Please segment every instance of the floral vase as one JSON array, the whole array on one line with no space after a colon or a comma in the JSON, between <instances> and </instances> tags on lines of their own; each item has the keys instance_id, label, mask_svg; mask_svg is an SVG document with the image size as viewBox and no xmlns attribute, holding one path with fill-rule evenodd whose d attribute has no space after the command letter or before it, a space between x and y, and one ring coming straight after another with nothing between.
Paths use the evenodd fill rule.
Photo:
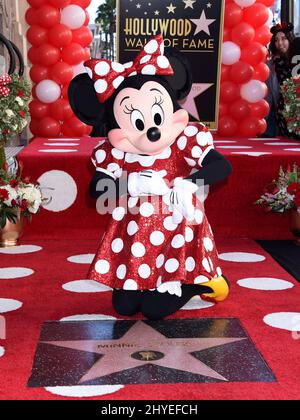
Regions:
<instances>
[{"instance_id":1,"label":"floral vase","mask_svg":"<svg viewBox=\"0 0 300 420\"><path fill-rule=\"evenodd\" d=\"M16 223L12 223L8 220L6 220L6 224L4 228L0 228L0 247L8 248L9 247L17 246L19 242L20 237L22 236L24 223L24 219L22 216L16 220Z\"/></svg>"},{"instance_id":2,"label":"floral vase","mask_svg":"<svg viewBox=\"0 0 300 420\"><path fill-rule=\"evenodd\" d=\"M290 228L292 232L295 237L296 238L294 243L298 246L300 246L300 214L296 209L292 209L290 212Z\"/></svg>"}]
</instances>

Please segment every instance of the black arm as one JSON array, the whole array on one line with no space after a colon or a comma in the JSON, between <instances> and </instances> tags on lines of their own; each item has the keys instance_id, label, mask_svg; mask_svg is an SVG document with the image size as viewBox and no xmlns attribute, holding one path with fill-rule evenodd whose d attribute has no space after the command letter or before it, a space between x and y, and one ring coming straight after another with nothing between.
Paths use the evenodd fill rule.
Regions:
<instances>
[{"instance_id":1,"label":"black arm","mask_svg":"<svg viewBox=\"0 0 300 420\"><path fill-rule=\"evenodd\" d=\"M202 163L203 167L198 171L194 173L185 179L196 183L198 179L204 180L204 185L211 185L218 182L223 180L229 176L232 171L232 167L228 160L222 155L215 150L213 148L205 157Z\"/></svg>"}]
</instances>

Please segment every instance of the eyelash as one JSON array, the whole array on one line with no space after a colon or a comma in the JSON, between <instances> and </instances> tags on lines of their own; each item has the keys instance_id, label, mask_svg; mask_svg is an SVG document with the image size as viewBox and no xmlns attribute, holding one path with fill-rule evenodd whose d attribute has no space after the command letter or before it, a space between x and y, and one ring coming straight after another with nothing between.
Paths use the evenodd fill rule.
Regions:
<instances>
[{"instance_id":1,"label":"eyelash","mask_svg":"<svg viewBox=\"0 0 300 420\"><path fill-rule=\"evenodd\" d=\"M130 108L129 109L127 105L125 105L126 112L124 109L123 111L124 113L129 115L135 110L137 109L133 108L132 104L130 104ZM154 106L156 104L161 105L164 101L161 96L159 100L159 102L155 96L155 101L153 105L151 106Z\"/></svg>"}]
</instances>

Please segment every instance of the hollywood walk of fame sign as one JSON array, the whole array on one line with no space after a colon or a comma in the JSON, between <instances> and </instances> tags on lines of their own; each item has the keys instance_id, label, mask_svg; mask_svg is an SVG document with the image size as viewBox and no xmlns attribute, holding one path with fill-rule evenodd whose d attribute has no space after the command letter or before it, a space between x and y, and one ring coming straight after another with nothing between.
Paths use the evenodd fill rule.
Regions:
<instances>
[{"instance_id":1,"label":"hollywood walk of fame sign","mask_svg":"<svg viewBox=\"0 0 300 420\"><path fill-rule=\"evenodd\" d=\"M172 383L249 381L270 382L274 381L274 376L237 320L233 318L212 318L208 319L173 319L161 321L130 321L120 320L116 321L46 322L43 327L35 358L32 374L27 385L31 387L46 386L100 385L157 383Z\"/></svg>"},{"instance_id":2,"label":"hollywood walk of fame sign","mask_svg":"<svg viewBox=\"0 0 300 420\"><path fill-rule=\"evenodd\" d=\"M124 63L132 60L137 54L145 43L154 36L161 33L164 38L166 52L169 46L183 53L191 64L193 85L190 95L181 105L189 112L192 120L200 120L213 130L217 129L219 93L220 87L221 46L223 34L224 0L117 0L117 56L119 62Z\"/></svg>"}]
</instances>

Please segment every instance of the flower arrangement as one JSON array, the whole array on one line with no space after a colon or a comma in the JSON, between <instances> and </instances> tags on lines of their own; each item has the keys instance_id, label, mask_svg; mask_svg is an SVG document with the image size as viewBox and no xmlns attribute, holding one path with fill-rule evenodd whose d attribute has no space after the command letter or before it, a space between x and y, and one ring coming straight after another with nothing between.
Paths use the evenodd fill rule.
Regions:
<instances>
[{"instance_id":1,"label":"flower arrangement","mask_svg":"<svg viewBox=\"0 0 300 420\"><path fill-rule=\"evenodd\" d=\"M16 74L9 75L4 73L0 78L0 140L6 140L6 138L21 133L27 124L26 118L29 114L29 104L31 92L31 87L27 81Z\"/></svg>"},{"instance_id":2,"label":"flower arrangement","mask_svg":"<svg viewBox=\"0 0 300 420\"><path fill-rule=\"evenodd\" d=\"M268 212L283 213L291 209L296 209L299 214L300 212L300 168L295 163L291 169L289 166L285 172L281 166L279 170L278 179L273 181L265 187L263 194L255 203L263 206L265 211Z\"/></svg>"},{"instance_id":3,"label":"flower arrangement","mask_svg":"<svg viewBox=\"0 0 300 420\"><path fill-rule=\"evenodd\" d=\"M3 169L0 169L0 227L2 230L5 226L7 221L14 223L22 216L27 218L31 218L31 215L38 212L44 199L43 199L39 185L35 183L30 183L29 177L22 179L21 174L22 170L22 166L20 163L18 170L13 172L8 170L8 166L6 163Z\"/></svg>"},{"instance_id":4,"label":"flower arrangement","mask_svg":"<svg viewBox=\"0 0 300 420\"><path fill-rule=\"evenodd\" d=\"M294 133L300 136L300 76L296 76L298 77L293 77L286 80L283 83L281 90L283 96L285 107L284 105L283 115L286 120L289 132Z\"/></svg>"}]
</instances>

